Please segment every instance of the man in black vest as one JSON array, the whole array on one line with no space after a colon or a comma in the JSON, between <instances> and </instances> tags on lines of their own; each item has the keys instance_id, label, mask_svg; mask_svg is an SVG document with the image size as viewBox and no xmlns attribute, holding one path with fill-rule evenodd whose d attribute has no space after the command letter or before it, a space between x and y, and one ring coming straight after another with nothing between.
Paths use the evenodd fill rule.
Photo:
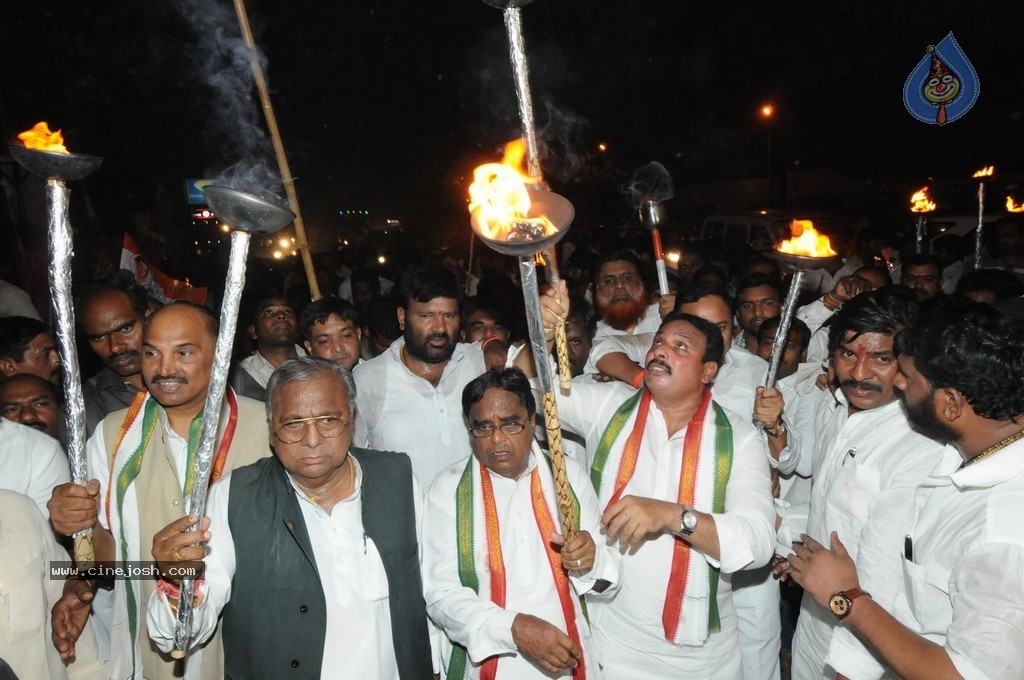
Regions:
<instances>
[{"instance_id":1,"label":"man in black vest","mask_svg":"<svg viewBox=\"0 0 1024 680\"><path fill-rule=\"evenodd\" d=\"M418 515L422 501L407 455L350 448L356 391L349 371L327 360L307 357L284 361L268 382L266 404L271 440L276 456L233 471L211 489L200 544L194 544L196 533L180 533L196 521L190 516L154 536L152 554L166 575L178 561L206 559L206 577L194 611L193 644L199 644L212 634L222 613L226 678L431 678L431 652L419 570ZM160 648L168 651L173 643L177 589L169 576L154 595L149 616L150 635Z\"/></svg>"}]
</instances>

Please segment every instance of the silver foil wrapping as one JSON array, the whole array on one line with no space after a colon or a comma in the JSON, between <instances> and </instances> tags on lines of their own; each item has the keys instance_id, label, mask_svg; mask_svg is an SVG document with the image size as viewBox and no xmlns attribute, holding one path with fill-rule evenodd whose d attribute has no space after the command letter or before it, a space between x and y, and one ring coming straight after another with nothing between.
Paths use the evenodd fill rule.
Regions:
<instances>
[{"instance_id":1,"label":"silver foil wrapping","mask_svg":"<svg viewBox=\"0 0 1024 680\"><path fill-rule=\"evenodd\" d=\"M541 311L535 261L532 256L519 258L521 280L524 299L528 330L536 368L542 393L546 394L554 390L554 384L553 373L551 369Z\"/></svg>"},{"instance_id":2,"label":"silver foil wrapping","mask_svg":"<svg viewBox=\"0 0 1024 680\"><path fill-rule=\"evenodd\" d=\"M46 191L50 259L49 268L50 293L56 316L56 331L63 372L63 388L66 402L67 450L72 480L76 484L85 485L87 480L85 445L85 434L86 428L85 409L75 337L75 322L71 288L71 267L73 248L68 209L70 191L62 180L52 178L47 180Z\"/></svg>"},{"instance_id":3,"label":"silver foil wrapping","mask_svg":"<svg viewBox=\"0 0 1024 680\"><path fill-rule=\"evenodd\" d=\"M790 287L780 314L780 321L775 338L773 342L768 371L765 380L765 387L775 387L777 380L777 373L784 353L789 331L804 277L804 270L796 269L790 282Z\"/></svg>"},{"instance_id":4,"label":"silver foil wrapping","mask_svg":"<svg viewBox=\"0 0 1024 680\"><path fill-rule=\"evenodd\" d=\"M207 398L204 409L203 423L195 461L194 485L185 500L185 514L203 518L224 396L226 391L233 342L245 278L246 260L250 239L248 232L233 231L231 237L230 255L225 288L220 317L220 327L216 343L214 359ZM184 577L181 583L175 635L175 650L182 655L187 648L191 633L193 616L192 607L195 590L195 577ZM202 523L201 519L189 529L197 532Z\"/></svg>"},{"instance_id":5,"label":"silver foil wrapping","mask_svg":"<svg viewBox=\"0 0 1024 680\"><path fill-rule=\"evenodd\" d=\"M923 251L923 246L926 224L925 216L922 214L918 216L916 226L915 248L917 254L921 254Z\"/></svg>"},{"instance_id":6,"label":"silver foil wrapping","mask_svg":"<svg viewBox=\"0 0 1024 680\"><path fill-rule=\"evenodd\" d=\"M978 198L978 224L976 228L975 249L974 269L979 269L980 265L982 249L984 221L984 211L985 189L984 182L979 182L977 194Z\"/></svg>"},{"instance_id":7,"label":"silver foil wrapping","mask_svg":"<svg viewBox=\"0 0 1024 680\"><path fill-rule=\"evenodd\" d=\"M542 178L539 156L539 146L535 127L531 93L529 83L529 72L522 30L521 13L519 7L509 7L504 10L504 18L521 122L526 143L527 168L529 176L540 182Z\"/></svg>"}]
</instances>

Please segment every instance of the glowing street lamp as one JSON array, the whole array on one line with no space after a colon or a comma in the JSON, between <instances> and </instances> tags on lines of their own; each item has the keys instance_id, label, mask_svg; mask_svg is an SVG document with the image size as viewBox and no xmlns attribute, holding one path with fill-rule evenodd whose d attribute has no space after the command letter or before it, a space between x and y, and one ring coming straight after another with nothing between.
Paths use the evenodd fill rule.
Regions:
<instances>
[{"instance_id":1,"label":"glowing street lamp","mask_svg":"<svg viewBox=\"0 0 1024 680\"><path fill-rule=\"evenodd\" d=\"M767 136L767 190L766 207L770 208L772 185L771 179L772 159L772 140L771 129L769 125ZM759 112L760 117L767 123L771 121L774 117L775 112L774 105L770 103L765 103L760 107Z\"/></svg>"}]
</instances>

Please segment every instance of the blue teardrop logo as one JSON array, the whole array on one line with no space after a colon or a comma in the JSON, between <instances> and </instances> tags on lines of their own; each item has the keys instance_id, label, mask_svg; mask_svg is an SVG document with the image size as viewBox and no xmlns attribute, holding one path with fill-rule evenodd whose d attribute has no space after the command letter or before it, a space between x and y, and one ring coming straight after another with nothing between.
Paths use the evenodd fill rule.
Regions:
<instances>
[{"instance_id":1,"label":"blue teardrop logo","mask_svg":"<svg viewBox=\"0 0 1024 680\"><path fill-rule=\"evenodd\" d=\"M909 113L918 120L925 123L943 125L957 120L969 111L976 101L980 92L980 83L975 70L951 32L935 46L928 46L926 54L918 63L905 82L903 93L904 103Z\"/></svg>"}]
</instances>

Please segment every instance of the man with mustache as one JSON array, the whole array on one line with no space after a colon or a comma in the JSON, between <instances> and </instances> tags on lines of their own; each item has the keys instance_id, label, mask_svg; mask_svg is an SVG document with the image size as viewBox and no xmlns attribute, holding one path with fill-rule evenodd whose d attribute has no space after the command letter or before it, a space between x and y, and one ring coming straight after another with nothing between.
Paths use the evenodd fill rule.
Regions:
<instances>
[{"instance_id":1,"label":"man with mustache","mask_svg":"<svg viewBox=\"0 0 1024 680\"><path fill-rule=\"evenodd\" d=\"M56 343L47 325L36 319L27 317L7 317L0 319L0 380L22 373L31 373L59 386L61 379L61 362Z\"/></svg>"},{"instance_id":2,"label":"man with mustache","mask_svg":"<svg viewBox=\"0 0 1024 680\"><path fill-rule=\"evenodd\" d=\"M913 490L928 476L940 458L942 446L912 429L894 390L898 374L895 336L914 321L918 307L912 293L892 287L860 294L836 314L829 333L829 345L835 377L835 394L828 390L813 393L813 431L806 434L810 444L802 447L801 456L810 456L812 489L808 506L789 508L779 531L779 544L790 545L805 533L817 541L827 544L831 533L836 531L843 537L862 574L861 584L880 602L889 602L898 589L899 562L904 536L913 524ZM869 652L838 623L833 613L805 593L792 646L793 678L832 678L836 672L849 677L865 677L877 665ZM783 576L789 564L781 561L775 568Z\"/></svg>"},{"instance_id":3,"label":"man with mustache","mask_svg":"<svg viewBox=\"0 0 1024 680\"><path fill-rule=\"evenodd\" d=\"M563 424L584 435L607 538L623 547L623 580L615 597L606 603L595 597L589 602L596 643L605 678L642 678L691 677L737 680L743 676L737 617L731 585L738 571L765 566L772 551L774 534L767 447L748 417L724 409L713 400L709 386L723 360L725 342L717 325L697 316L680 312L666 316L644 358L644 388L638 391L623 382L574 384L570 396L559 395L558 407ZM568 310L549 292L541 297L545 326L550 326ZM520 369L533 371L523 352L515 363Z\"/></svg>"},{"instance_id":4,"label":"man with mustache","mask_svg":"<svg viewBox=\"0 0 1024 680\"><path fill-rule=\"evenodd\" d=\"M843 545L847 536L830 535L831 551L809 537L791 559L793 576L817 603L826 606L888 666L886 677L920 678L1024 678L1024 618L1024 545L1019 520L1024 511L1024 360L1024 326L989 305L951 300L932 308L897 339L899 372L895 384L913 425L946 444L935 471L912 493L915 515L900 544L895 598L878 598Z\"/></svg>"},{"instance_id":5,"label":"man with mustache","mask_svg":"<svg viewBox=\"0 0 1024 680\"><path fill-rule=\"evenodd\" d=\"M782 289L781 284L777 278L762 274L752 274L740 282L737 288L736 315L740 330L733 338L733 345L753 354L758 354L758 332L762 323L768 319L779 317L781 311Z\"/></svg>"},{"instance_id":6,"label":"man with mustache","mask_svg":"<svg viewBox=\"0 0 1024 680\"><path fill-rule=\"evenodd\" d=\"M461 394L466 385L486 370L485 353L499 365L504 363L505 346L498 339L489 339L481 343L459 343L461 289L454 274L448 268L426 264L414 267L403 276L397 287L399 306L396 316L404 334L381 354L356 366L353 372L357 387L355 445L376 450L406 452L411 459L415 475L422 486L429 487L436 474L471 455L469 435L461 411Z\"/></svg>"},{"instance_id":7,"label":"man with mustache","mask_svg":"<svg viewBox=\"0 0 1024 680\"><path fill-rule=\"evenodd\" d=\"M36 429L56 439L60 440L58 423L59 417L58 398L52 384L35 375L27 374L18 374L0 383L0 415L7 419Z\"/></svg>"},{"instance_id":8,"label":"man with mustache","mask_svg":"<svg viewBox=\"0 0 1024 680\"><path fill-rule=\"evenodd\" d=\"M595 279L594 302L600 316L595 337L652 333L659 327L661 320L657 304L649 304L646 288L641 274L642 266L638 258L630 251L620 250L602 259L596 267Z\"/></svg>"},{"instance_id":9,"label":"man with mustache","mask_svg":"<svg viewBox=\"0 0 1024 680\"><path fill-rule=\"evenodd\" d=\"M193 456L198 444L213 364L219 321L208 309L178 301L152 313L143 328L141 369L145 387L126 410L116 411L103 420L87 443L89 483L85 486L68 483L56 487L48 504L55 531L68 536L91 528L98 563L139 561L154 535L183 518L184 487L190 482ZM160 651L147 639L146 604L156 587L156 577L115 580L110 644L113 677L159 680L181 677L181 664ZM211 483L224 473L270 455L262 403L228 392L222 410ZM184 678L223 677L219 638L185 661ZM88 614L88 605L71 594L57 605L74 619ZM64 629L54 629L62 656L73 654L74 640Z\"/></svg>"},{"instance_id":10,"label":"man with mustache","mask_svg":"<svg viewBox=\"0 0 1024 680\"><path fill-rule=\"evenodd\" d=\"M305 354L297 344L299 335L297 314L290 303L279 295L273 295L258 301L254 311L252 321L247 330L250 340L255 343L255 351L239 362L232 372L231 384L237 393L254 399L263 400L267 383L275 368L284 361Z\"/></svg>"},{"instance_id":11,"label":"man with mustache","mask_svg":"<svg viewBox=\"0 0 1024 680\"><path fill-rule=\"evenodd\" d=\"M137 393L142 389L142 328L148 312L147 301L143 290L134 284L118 282L98 285L84 291L79 298L76 307L76 316L85 339L104 367L83 384L83 394L85 403L87 435L91 435L100 422L110 413L130 406Z\"/></svg>"}]
</instances>

